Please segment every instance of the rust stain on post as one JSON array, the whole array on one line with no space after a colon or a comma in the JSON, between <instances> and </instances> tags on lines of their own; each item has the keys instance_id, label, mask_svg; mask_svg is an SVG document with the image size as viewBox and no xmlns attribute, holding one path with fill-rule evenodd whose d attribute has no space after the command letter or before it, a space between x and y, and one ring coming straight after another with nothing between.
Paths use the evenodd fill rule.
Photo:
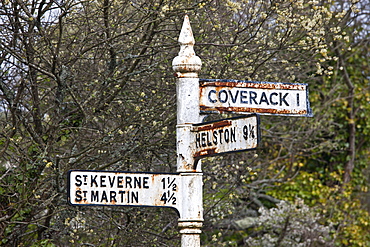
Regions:
<instances>
[{"instance_id":1,"label":"rust stain on post","mask_svg":"<svg viewBox=\"0 0 370 247\"><path fill-rule=\"evenodd\" d=\"M198 126L200 127L195 126L196 131L202 131L211 130L217 128L225 127L233 125L232 124L232 122L228 120L221 120L223 121L216 122L203 126Z\"/></svg>"},{"instance_id":2,"label":"rust stain on post","mask_svg":"<svg viewBox=\"0 0 370 247\"><path fill-rule=\"evenodd\" d=\"M305 85L300 84L288 83L267 83L269 82L263 83L250 82L234 81L211 81L213 82L205 81L200 81L200 85L201 89L207 86L213 86L220 87L220 91L223 87L235 87L246 88L267 89L279 89L298 90L305 90Z\"/></svg>"},{"instance_id":3,"label":"rust stain on post","mask_svg":"<svg viewBox=\"0 0 370 247\"><path fill-rule=\"evenodd\" d=\"M197 158L205 156L211 156L215 154L216 154L216 148L211 148L209 149L204 149L195 153L194 156L194 158Z\"/></svg>"},{"instance_id":4,"label":"rust stain on post","mask_svg":"<svg viewBox=\"0 0 370 247\"><path fill-rule=\"evenodd\" d=\"M258 108L238 107L209 107L202 105L200 105L200 110L203 111L208 111L227 112L241 112L258 113L277 114L289 114L306 115L308 111L304 110L286 110L268 109Z\"/></svg>"}]
</instances>

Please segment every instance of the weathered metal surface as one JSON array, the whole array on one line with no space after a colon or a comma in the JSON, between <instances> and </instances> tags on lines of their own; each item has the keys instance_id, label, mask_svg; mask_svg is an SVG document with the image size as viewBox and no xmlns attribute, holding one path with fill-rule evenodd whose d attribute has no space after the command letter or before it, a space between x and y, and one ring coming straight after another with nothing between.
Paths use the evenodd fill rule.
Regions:
<instances>
[{"instance_id":1,"label":"weathered metal surface","mask_svg":"<svg viewBox=\"0 0 370 247\"><path fill-rule=\"evenodd\" d=\"M192 172L200 172L201 168L199 164L200 163L195 160L193 156L194 148L192 148L193 136L191 131L192 129L192 124L179 124L176 126L177 144L177 172L185 172L183 173Z\"/></svg>"},{"instance_id":2,"label":"weathered metal surface","mask_svg":"<svg viewBox=\"0 0 370 247\"><path fill-rule=\"evenodd\" d=\"M184 221L179 220L178 224L180 229L181 239L181 247L191 247L200 246L200 241L199 236L201 233L202 222L193 221L191 222L187 221L183 222Z\"/></svg>"},{"instance_id":3,"label":"weathered metal surface","mask_svg":"<svg viewBox=\"0 0 370 247\"><path fill-rule=\"evenodd\" d=\"M181 203L181 180L179 174L136 173L126 172L101 171L85 170L71 170L68 174L68 182L69 186L68 195L68 202L73 205L77 205L82 206L86 205L105 206L147 206L170 207L177 209L180 213Z\"/></svg>"},{"instance_id":4,"label":"weathered metal surface","mask_svg":"<svg viewBox=\"0 0 370 247\"><path fill-rule=\"evenodd\" d=\"M195 41L188 16L185 16L184 20L178 40L180 46L180 50L177 56L173 59L172 63L173 69L177 78L177 126L177 172L201 172L200 165L198 166L190 152L189 146L191 141L189 128L192 124L201 122L201 118L199 110L199 83L198 72L200 71L202 63L199 57L195 55L194 47Z\"/></svg>"},{"instance_id":5,"label":"weathered metal surface","mask_svg":"<svg viewBox=\"0 0 370 247\"><path fill-rule=\"evenodd\" d=\"M308 85L300 83L284 83L262 82L227 80L216 80L200 79L200 111L204 113L218 113L223 112L246 113L253 113L294 116L312 116L312 112L308 98Z\"/></svg>"},{"instance_id":6,"label":"weathered metal surface","mask_svg":"<svg viewBox=\"0 0 370 247\"><path fill-rule=\"evenodd\" d=\"M203 182L202 178L203 174L198 172L194 173L188 173L181 173L181 182L180 186L182 195L179 201L181 204L182 212L181 210L180 215L179 222L183 222L183 224L188 224L185 222L202 222L203 220Z\"/></svg>"},{"instance_id":7,"label":"weathered metal surface","mask_svg":"<svg viewBox=\"0 0 370 247\"><path fill-rule=\"evenodd\" d=\"M185 16L182 28L179 36L178 41L180 45L180 50L178 56L174 58L172 63L173 69L177 73L177 77L197 77L196 72L200 71L202 63L200 58L197 56L195 54L193 46L194 46L195 42L189 20L188 16ZM196 73L193 75L188 74L194 72Z\"/></svg>"},{"instance_id":8,"label":"weathered metal surface","mask_svg":"<svg viewBox=\"0 0 370 247\"><path fill-rule=\"evenodd\" d=\"M182 208L179 210L180 214L179 225L181 237L181 247L200 247L200 236L203 219L203 202L202 197L203 189L201 167L200 161L197 163L192 154L193 149L191 149L192 135L191 130L192 124L201 122L201 118L199 110L199 82L198 73L201 69L202 62L200 58L195 55L194 48L195 41L193 35L188 16L185 16L179 38L180 50L178 56L173 59L172 65L176 76L177 92L177 124L176 128L177 136L177 172L180 172L183 192L181 199Z\"/></svg>"},{"instance_id":9,"label":"weathered metal surface","mask_svg":"<svg viewBox=\"0 0 370 247\"><path fill-rule=\"evenodd\" d=\"M260 137L259 116L255 114L252 114L247 116L227 119L211 122L199 124L194 124L192 132L193 136L192 149L193 147L193 156L196 158L201 158L207 156L212 156L225 153L242 151L255 149L259 143Z\"/></svg>"}]
</instances>

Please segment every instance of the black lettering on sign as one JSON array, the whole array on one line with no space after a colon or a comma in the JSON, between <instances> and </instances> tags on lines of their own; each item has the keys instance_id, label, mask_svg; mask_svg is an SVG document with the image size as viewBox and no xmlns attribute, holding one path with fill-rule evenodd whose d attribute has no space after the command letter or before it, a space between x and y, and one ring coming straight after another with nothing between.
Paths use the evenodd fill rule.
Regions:
<instances>
[{"instance_id":1,"label":"black lettering on sign","mask_svg":"<svg viewBox=\"0 0 370 247\"><path fill-rule=\"evenodd\" d=\"M196 133L195 136L195 141L196 147L197 149L201 149L207 147L216 146L219 144L223 144L237 142L236 137L236 128L234 125L233 127L220 129L205 131Z\"/></svg>"},{"instance_id":2,"label":"black lettering on sign","mask_svg":"<svg viewBox=\"0 0 370 247\"><path fill-rule=\"evenodd\" d=\"M300 106L299 93L297 93L297 106Z\"/></svg>"},{"instance_id":3,"label":"black lettering on sign","mask_svg":"<svg viewBox=\"0 0 370 247\"><path fill-rule=\"evenodd\" d=\"M296 94L296 96L292 95L288 92L279 92L268 90L270 91L261 91L258 89L251 90L249 89L241 90L243 89L235 89L231 90L227 89L223 89L218 92L213 89L208 91L208 101L213 104L218 102L222 104L227 104L230 106L233 104L240 104L257 105L255 106L261 105L270 106L268 105L278 106L291 106L289 101L293 102L295 97L297 107L300 106L301 102L299 93Z\"/></svg>"},{"instance_id":4,"label":"black lettering on sign","mask_svg":"<svg viewBox=\"0 0 370 247\"><path fill-rule=\"evenodd\" d=\"M196 141L196 146L197 148L201 147L200 135L198 132L195 137L196 138L195 143Z\"/></svg>"},{"instance_id":5,"label":"black lettering on sign","mask_svg":"<svg viewBox=\"0 0 370 247\"><path fill-rule=\"evenodd\" d=\"M173 184L172 186L172 190L175 191L177 190L177 184Z\"/></svg>"},{"instance_id":6,"label":"black lettering on sign","mask_svg":"<svg viewBox=\"0 0 370 247\"><path fill-rule=\"evenodd\" d=\"M217 137L217 131L213 131L213 144L216 145L218 144Z\"/></svg>"},{"instance_id":7,"label":"black lettering on sign","mask_svg":"<svg viewBox=\"0 0 370 247\"><path fill-rule=\"evenodd\" d=\"M95 191L93 190L89 193L91 193L90 202L93 203L110 203L114 204L118 202L123 203L139 203L139 192L137 191L117 191L119 192L113 191ZM75 198L76 196L75 201L80 203L83 199L87 200L81 196L81 191L76 191Z\"/></svg>"},{"instance_id":8,"label":"black lettering on sign","mask_svg":"<svg viewBox=\"0 0 370 247\"><path fill-rule=\"evenodd\" d=\"M216 94L216 90L210 90L208 94L208 100L212 103L216 103L217 102L216 97L212 97L211 94L217 95Z\"/></svg>"},{"instance_id":9,"label":"black lettering on sign","mask_svg":"<svg viewBox=\"0 0 370 247\"><path fill-rule=\"evenodd\" d=\"M248 104L247 97L248 91L241 91L240 96L240 103L243 104Z\"/></svg>"},{"instance_id":10,"label":"black lettering on sign","mask_svg":"<svg viewBox=\"0 0 370 247\"><path fill-rule=\"evenodd\" d=\"M97 175L94 176L94 178L92 174L91 177L91 182L90 187L93 187L94 183L96 188L97 186L98 188L98 184L96 180L97 180Z\"/></svg>"},{"instance_id":11,"label":"black lettering on sign","mask_svg":"<svg viewBox=\"0 0 370 247\"><path fill-rule=\"evenodd\" d=\"M117 179L117 187L119 188L123 188L124 187L123 184L123 176L118 176Z\"/></svg>"},{"instance_id":12,"label":"black lettering on sign","mask_svg":"<svg viewBox=\"0 0 370 247\"><path fill-rule=\"evenodd\" d=\"M207 134L207 146L212 146L212 142L210 140L210 133L209 132L205 133Z\"/></svg>"},{"instance_id":13,"label":"black lettering on sign","mask_svg":"<svg viewBox=\"0 0 370 247\"><path fill-rule=\"evenodd\" d=\"M234 98L230 89L229 91L230 97L233 103L236 103L239 92L239 90L237 91L236 92L234 96Z\"/></svg>"},{"instance_id":14,"label":"black lettering on sign","mask_svg":"<svg viewBox=\"0 0 370 247\"><path fill-rule=\"evenodd\" d=\"M246 140L248 140L248 126L244 125L243 128L243 138Z\"/></svg>"},{"instance_id":15,"label":"black lettering on sign","mask_svg":"<svg viewBox=\"0 0 370 247\"><path fill-rule=\"evenodd\" d=\"M105 181L106 176L105 175L101 175L100 178L100 187L106 187L106 183L105 185L106 179Z\"/></svg>"},{"instance_id":16,"label":"black lettering on sign","mask_svg":"<svg viewBox=\"0 0 370 247\"><path fill-rule=\"evenodd\" d=\"M230 134L228 129L225 129L224 134L224 139L226 143L229 143L230 139L228 138L230 138Z\"/></svg>"},{"instance_id":17,"label":"black lettering on sign","mask_svg":"<svg viewBox=\"0 0 370 247\"><path fill-rule=\"evenodd\" d=\"M120 202L123 203L124 196L123 195L127 192L123 191L119 191L118 193L120 194L121 200Z\"/></svg>"},{"instance_id":18,"label":"black lettering on sign","mask_svg":"<svg viewBox=\"0 0 370 247\"><path fill-rule=\"evenodd\" d=\"M220 139L220 144L224 143L222 141L222 137L223 129L221 129L218 131Z\"/></svg>"},{"instance_id":19,"label":"black lettering on sign","mask_svg":"<svg viewBox=\"0 0 370 247\"><path fill-rule=\"evenodd\" d=\"M132 188L131 181L132 183L132 178L127 176L125 177L126 187L127 189L129 185L131 189Z\"/></svg>"},{"instance_id":20,"label":"black lettering on sign","mask_svg":"<svg viewBox=\"0 0 370 247\"><path fill-rule=\"evenodd\" d=\"M82 200L81 191L80 190L76 190L75 195L75 201L77 202L81 202Z\"/></svg>"},{"instance_id":21,"label":"black lettering on sign","mask_svg":"<svg viewBox=\"0 0 370 247\"><path fill-rule=\"evenodd\" d=\"M74 175L74 186L79 187L84 185L88 185L89 187L104 188L139 188L139 189L143 188L147 189L150 187L149 178L151 177L134 176L130 175L126 176L108 175ZM211 138L208 136L204 136L208 138L207 140Z\"/></svg>"},{"instance_id":22,"label":"black lettering on sign","mask_svg":"<svg viewBox=\"0 0 370 247\"><path fill-rule=\"evenodd\" d=\"M250 124L248 126L246 125L243 126L243 138L246 140L250 139L254 139L256 138L255 127L254 125Z\"/></svg>"},{"instance_id":23,"label":"black lettering on sign","mask_svg":"<svg viewBox=\"0 0 370 247\"><path fill-rule=\"evenodd\" d=\"M172 190L175 191L177 190L177 184L174 182L176 182L176 178L167 177L167 181L166 182L166 178L162 178L162 180L161 181L163 186L161 187L164 189L171 189L172 186Z\"/></svg>"},{"instance_id":24,"label":"black lettering on sign","mask_svg":"<svg viewBox=\"0 0 370 247\"><path fill-rule=\"evenodd\" d=\"M102 194L101 201L99 202L104 202L102 201L108 202L108 200L107 196L106 191L103 191Z\"/></svg>"},{"instance_id":25,"label":"black lettering on sign","mask_svg":"<svg viewBox=\"0 0 370 247\"><path fill-rule=\"evenodd\" d=\"M128 203L138 203L138 194L137 190L135 193L135 191L131 191L131 199L130 196L130 191L128 191L127 202Z\"/></svg>"},{"instance_id":26,"label":"black lettering on sign","mask_svg":"<svg viewBox=\"0 0 370 247\"><path fill-rule=\"evenodd\" d=\"M142 185L141 177L134 177L134 188L141 188L142 187L141 183Z\"/></svg>"},{"instance_id":27,"label":"black lettering on sign","mask_svg":"<svg viewBox=\"0 0 370 247\"><path fill-rule=\"evenodd\" d=\"M75 202L81 202L82 200L86 201L87 199L87 192L89 191L86 191L76 190L75 195Z\"/></svg>"},{"instance_id":28,"label":"black lettering on sign","mask_svg":"<svg viewBox=\"0 0 370 247\"><path fill-rule=\"evenodd\" d=\"M255 126L253 124L253 127L250 123L249 125L249 135L251 139L255 139L255 129L254 131Z\"/></svg>"},{"instance_id":29,"label":"black lettering on sign","mask_svg":"<svg viewBox=\"0 0 370 247\"><path fill-rule=\"evenodd\" d=\"M206 133L202 132L201 135L201 143L202 147L206 147L206 140L205 136L206 138Z\"/></svg>"},{"instance_id":30,"label":"black lettering on sign","mask_svg":"<svg viewBox=\"0 0 370 247\"><path fill-rule=\"evenodd\" d=\"M149 184L148 186L149 181L149 177L144 177L143 180L143 188L148 189L149 189Z\"/></svg>"},{"instance_id":31,"label":"black lettering on sign","mask_svg":"<svg viewBox=\"0 0 370 247\"><path fill-rule=\"evenodd\" d=\"M168 191L163 193L160 200L163 201L164 204L168 203L174 205L176 205L176 199L175 194L170 192L171 191Z\"/></svg>"},{"instance_id":32,"label":"black lettering on sign","mask_svg":"<svg viewBox=\"0 0 370 247\"><path fill-rule=\"evenodd\" d=\"M289 106L289 105L285 98L287 97L289 93L285 93L285 94L283 97L281 91L279 94L280 98L280 106L282 106L282 102L283 102L287 105L285 106Z\"/></svg>"},{"instance_id":33,"label":"black lettering on sign","mask_svg":"<svg viewBox=\"0 0 370 247\"><path fill-rule=\"evenodd\" d=\"M228 95L226 90L221 90L219 93L219 101L222 103L226 103L228 100ZM222 96L223 95L225 96Z\"/></svg>"},{"instance_id":34,"label":"black lettering on sign","mask_svg":"<svg viewBox=\"0 0 370 247\"><path fill-rule=\"evenodd\" d=\"M110 200L108 201L112 202L110 203L117 202L116 197L116 191L110 191Z\"/></svg>"},{"instance_id":35,"label":"black lettering on sign","mask_svg":"<svg viewBox=\"0 0 370 247\"><path fill-rule=\"evenodd\" d=\"M99 200L99 191L96 191L92 190L91 193L91 202L98 202Z\"/></svg>"},{"instance_id":36,"label":"black lettering on sign","mask_svg":"<svg viewBox=\"0 0 370 247\"><path fill-rule=\"evenodd\" d=\"M263 103L267 103L265 104L269 105L269 103L265 92L263 92L261 96L259 104L261 105Z\"/></svg>"},{"instance_id":37,"label":"black lettering on sign","mask_svg":"<svg viewBox=\"0 0 370 247\"><path fill-rule=\"evenodd\" d=\"M270 103L273 105L277 105L280 104L276 101L274 101L273 96L277 96L279 95L275 92L274 92L270 94Z\"/></svg>"},{"instance_id":38,"label":"black lettering on sign","mask_svg":"<svg viewBox=\"0 0 370 247\"><path fill-rule=\"evenodd\" d=\"M81 186L82 185L81 176L82 175L76 175L75 178L76 181L75 186Z\"/></svg>"},{"instance_id":39,"label":"black lettering on sign","mask_svg":"<svg viewBox=\"0 0 370 247\"><path fill-rule=\"evenodd\" d=\"M250 103L251 105L253 101L254 103L254 104L258 105L257 100L256 102L257 94L257 93L253 91L250 91L249 94Z\"/></svg>"},{"instance_id":40,"label":"black lettering on sign","mask_svg":"<svg viewBox=\"0 0 370 247\"><path fill-rule=\"evenodd\" d=\"M109 184L111 189L114 185L114 182L116 178L116 176L108 176Z\"/></svg>"},{"instance_id":41,"label":"black lettering on sign","mask_svg":"<svg viewBox=\"0 0 370 247\"><path fill-rule=\"evenodd\" d=\"M230 129L231 134L230 139L231 137L230 141L232 142L236 142L236 132L235 131L236 127L234 127Z\"/></svg>"}]
</instances>

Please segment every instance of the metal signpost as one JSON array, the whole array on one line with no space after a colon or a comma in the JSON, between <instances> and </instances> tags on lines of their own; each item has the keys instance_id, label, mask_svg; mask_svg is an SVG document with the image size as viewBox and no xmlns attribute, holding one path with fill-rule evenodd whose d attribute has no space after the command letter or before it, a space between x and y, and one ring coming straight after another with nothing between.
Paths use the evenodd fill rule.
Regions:
<instances>
[{"instance_id":1,"label":"metal signpost","mask_svg":"<svg viewBox=\"0 0 370 247\"><path fill-rule=\"evenodd\" d=\"M177 78L176 82L177 94L177 170L184 180L183 185L188 191L183 195L182 206L182 210L178 223L181 236L181 247L195 247L200 246L200 240L201 228L203 224L203 188L201 164L194 159L192 146L193 141L191 132L194 124L202 122L202 118L199 111L199 82L198 73L201 69L202 62L199 57L195 55L193 47L195 43L188 16L185 16L183 24L178 41L180 45L180 50L178 56L174 58L172 63L173 69Z\"/></svg>"},{"instance_id":2,"label":"metal signpost","mask_svg":"<svg viewBox=\"0 0 370 247\"><path fill-rule=\"evenodd\" d=\"M195 54L193 47L195 43L188 16L186 16L179 36L180 52L173 60L172 65L175 72L177 89L177 174L105 171L71 170L68 174L68 201L71 205L110 206L141 206L168 207L176 209L179 215L178 223L182 247L199 247L201 230L203 223L203 191L202 172L200 159L204 157L254 149L258 146L260 138L259 114L267 114L297 116L313 116L309 105L307 84L259 82L228 80L211 80L198 78L198 73L201 69L202 61ZM221 113L228 112L250 115L203 123L201 113Z\"/></svg>"}]
</instances>

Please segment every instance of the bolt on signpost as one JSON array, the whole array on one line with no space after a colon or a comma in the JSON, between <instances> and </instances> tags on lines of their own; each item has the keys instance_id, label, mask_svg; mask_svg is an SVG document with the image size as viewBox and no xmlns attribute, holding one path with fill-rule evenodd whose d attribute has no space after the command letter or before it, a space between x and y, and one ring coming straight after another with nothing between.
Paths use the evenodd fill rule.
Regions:
<instances>
[{"instance_id":1,"label":"bolt on signpost","mask_svg":"<svg viewBox=\"0 0 370 247\"><path fill-rule=\"evenodd\" d=\"M247 81L198 79L198 73L201 69L202 61L195 54L193 47L195 43L188 16L185 16L179 38L180 50L178 56L174 58L172 65L175 72L177 87L177 138L177 173L154 173L107 171L75 170L68 171L68 201L71 205L86 206L142 206L167 207L176 209L179 215L178 225L180 230L182 247L199 247L201 230L203 223L203 201L202 194L203 190L202 173L200 159L204 157L233 152L237 152L254 149L258 146L260 138L259 114L295 116L313 116L309 105L307 84L288 83L255 82ZM224 112L249 114L243 117L236 117L203 123L201 113L221 113Z\"/></svg>"}]
</instances>

